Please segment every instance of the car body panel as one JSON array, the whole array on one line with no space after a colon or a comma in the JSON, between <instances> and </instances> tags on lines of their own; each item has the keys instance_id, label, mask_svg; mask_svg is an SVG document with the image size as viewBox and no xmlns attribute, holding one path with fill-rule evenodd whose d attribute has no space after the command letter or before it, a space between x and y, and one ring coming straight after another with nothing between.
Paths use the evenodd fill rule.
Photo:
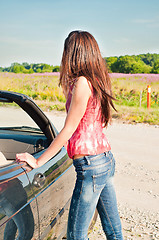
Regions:
<instances>
[{"instance_id":1,"label":"car body panel","mask_svg":"<svg viewBox=\"0 0 159 240\"><path fill-rule=\"evenodd\" d=\"M17 164L13 163L8 167L5 166L2 172L2 167L0 170L0 176L1 174L0 183L0 239L14 239L18 227L22 233L24 239L30 239L33 237L38 240L40 235L39 230L39 226L38 209L36 200L33 196L33 192L31 188L30 183L23 168Z\"/></svg>"},{"instance_id":2,"label":"car body panel","mask_svg":"<svg viewBox=\"0 0 159 240\"><path fill-rule=\"evenodd\" d=\"M72 161L68 156L65 148L64 147L51 159L45 164L37 169L33 169L24 163L17 164L15 161L15 153L27 151L34 155L37 159L47 148L58 133L56 129L39 107L28 97L22 94L6 91L0 91L0 102L7 103L11 102L15 103L27 113L33 121L37 127L34 130L33 126L29 127L24 125L5 126L5 116L2 126L0 120L0 151L4 157L3 162L0 166L0 209L1 213L0 218L0 239L4 239L4 235L6 234L6 230L10 226L10 232L13 232L17 234L16 217L21 215L23 228L24 232L26 227L29 229L30 234L23 239L40 239L47 238L48 234L55 237L60 239L65 232L66 228L68 210L73 189L75 181L75 172L72 166ZM15 205L14 212L11 214L5 209L9 208L9 201ZM18 227L18 231L22 231L22 227ZM15 114L17 114L17 110L15 110Z\"/></svg>"}]
</instances>

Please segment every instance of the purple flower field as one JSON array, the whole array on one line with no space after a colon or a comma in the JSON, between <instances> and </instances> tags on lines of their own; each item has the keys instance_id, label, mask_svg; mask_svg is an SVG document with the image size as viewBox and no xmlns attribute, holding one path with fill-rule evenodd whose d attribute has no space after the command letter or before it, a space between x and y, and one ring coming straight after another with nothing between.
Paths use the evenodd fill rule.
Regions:
<instances>
[{"instance_id":1,"label":"purple flower field","mask_svg":"<svg viewBox=\"0 0 159 240\"><path fill-rule=\"evenodd\" d=\"M142 81L148 83L155 82L159 82L159 74L133 74L115 73L109 73L110 77L113 79L122 79L134 81ZM29 76L32 78L36 76L42 77L43 76L60 76L60 74L59 72L43 73L36 73L28 74L20 73L16 74L16 73L3 72L2 74L1 72L1 76L12 78L13 77L19 78L23 78Z\"/></svg>"},{"instance_id":2,"label":"purple flower field","mask_svg":"<svg viewBox=\"0 0 159 240\"><path fill-rule=\"evenodd\" d=\"M109 74L112 79L122 79L134 81L139 81L137 80L142 81L148 83L155 82L159 82L159 74L132 74L116 73L111 73Z\"/></svg>"},{"instance_id":3,"label":"purple flower field","mask_svg":"<svg viewBox=\"0 0 159 240\"><path fill-rule=\"evenodd\" d=\"M53 72L49 73L51 72L46 73L48 72L44 73L34 73L30 74L20 73L4 72L1 72L1 76L7 77L11 77L9 78L14 77L19 78L19 77L23 78L22 77L32 76L30 77L39 76L58 76L61 74L58 72Z\"/></svg>"}]
</instances>

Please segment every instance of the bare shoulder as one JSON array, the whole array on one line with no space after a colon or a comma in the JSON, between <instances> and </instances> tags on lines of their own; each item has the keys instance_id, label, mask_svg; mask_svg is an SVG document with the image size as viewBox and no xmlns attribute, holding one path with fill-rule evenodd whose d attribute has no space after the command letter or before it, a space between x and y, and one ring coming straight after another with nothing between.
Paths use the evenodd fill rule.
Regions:
<instances>
[{"instance_id":1,"label":"bare shoulder","mask_svg":"<svg viewBox=\"0 0 159 240\"><path fill-rule=\"evenodd\" d=\"M79 78L78 76L76 83L80 83L83 84L88 85L88 81L86 77L82 76L80 76Z\"/></svg>"},{"instance_id":2,"label":"bare shoulder","mask_svg":"<svg viewBox=\"0 0 159 240\"><path fill-rule=\"evenodd\" d=\"M76 91L80 92L79 91L83 93L88 93L86 94L91 95L91 82L90 84L86 77L82 76L80 76L77 80L75 84L75 91Z\"/></svg>"}]
</instances>

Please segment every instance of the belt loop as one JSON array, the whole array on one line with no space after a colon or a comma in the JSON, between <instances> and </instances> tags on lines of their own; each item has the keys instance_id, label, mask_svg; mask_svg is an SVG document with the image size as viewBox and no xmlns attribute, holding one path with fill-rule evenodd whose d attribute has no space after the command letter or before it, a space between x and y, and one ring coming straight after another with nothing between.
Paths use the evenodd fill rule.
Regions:
<instances>
[{"instance_id":1,"label":"belt loop","mask_svg":"<svg viewBox=\"0 0 159 240\"><path fill-rule=\"evenodd\" d=\"M87 162L88 165L90 165L90 161L88 157L86 155L85 158Z\"/></svg>"}]
</instances>

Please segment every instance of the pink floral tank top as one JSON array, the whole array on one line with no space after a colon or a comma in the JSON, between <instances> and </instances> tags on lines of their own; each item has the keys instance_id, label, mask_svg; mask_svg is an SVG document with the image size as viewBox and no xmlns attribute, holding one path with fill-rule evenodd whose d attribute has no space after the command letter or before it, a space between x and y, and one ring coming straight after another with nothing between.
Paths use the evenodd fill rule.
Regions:
<instances>
[{"instance_id":1,"label":"pink floral tank top","mask_svg":"<svg viewBox=\"0 0 159 240\"><path fill-rule=\"evenodd\" d=\"M110 144L109 143L104 133L103 132L103 126L100 119L101 119L101 111L99 102L95 101L97 100L92 91L92 94L88 101L87 106L85 113L80 122L76 130L68 141L67 146L67 150L69 157L73 159L73 156L78 154L87 155L96 155L111 150ZM68 112L70 106L72 95L72 89L70 88L66 104L66 111Z\"/></svg>"}]
</instances>

